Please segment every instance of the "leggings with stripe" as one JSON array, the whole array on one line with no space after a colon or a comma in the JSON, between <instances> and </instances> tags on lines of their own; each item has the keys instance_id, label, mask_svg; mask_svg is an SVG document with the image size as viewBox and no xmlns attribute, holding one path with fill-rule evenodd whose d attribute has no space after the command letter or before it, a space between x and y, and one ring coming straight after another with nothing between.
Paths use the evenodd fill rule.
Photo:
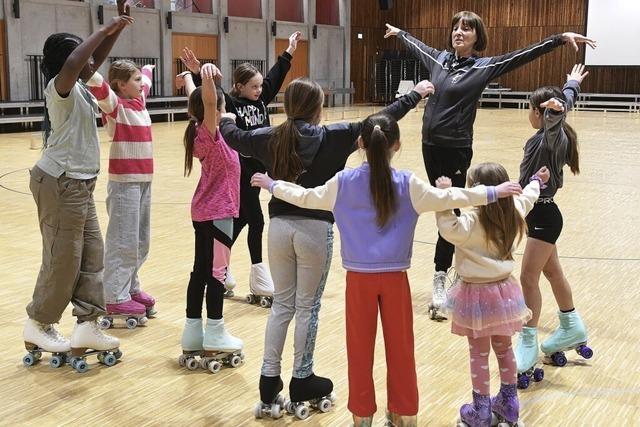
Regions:
<instances>
[{"instance_id":1,"label":"leggings with stripe","mask_svg":"<svg viewBox=\"0 0 640 427\"><path fill-rule=\"evenodd\" d=\"M195 260L187 291L187 305L186 312L187 318L201 318L203 301L206 288L206 297L207 317L213 319L222 319L224 294L225 290L224 283L227 268L229 264L233 232L233 218L200 222L192 221L195 232Z\"/></svg>"}]
</instances>

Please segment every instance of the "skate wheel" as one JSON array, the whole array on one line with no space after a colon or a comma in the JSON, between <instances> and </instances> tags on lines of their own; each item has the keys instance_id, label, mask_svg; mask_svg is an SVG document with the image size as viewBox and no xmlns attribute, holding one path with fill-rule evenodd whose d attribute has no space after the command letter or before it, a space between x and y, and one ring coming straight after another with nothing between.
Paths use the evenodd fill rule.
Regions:
<instances>
[{"instance_id":1,"label":"skate wheel","mask_svg":"<svg viewBox=\"0 0 640 427\"><path fill-rule=\"evenodd\" d=\"M254 417L257 419L261 419L263 415L262 404L262 402L259 402L255 405L254 410Z\"/></svg>"},{"instance_id":2,"label":"skate wheel","mask_svg":"<svg viewBox=\"0 0 640 427\"><path fill-rule=\"evenodd\" d=\"M242 364L242 360L240 356L238 355L234 355L230 360L230 364L233 368L237 368L238 367Z\"/></svg>"},{"instance_id":3,"label":"skate wheel","mask_svg":"<svg viewBox=\"0 0 640 427\"><path fill-rule=\"evenodd\" d=\"M563 352L558 352L553 354L552 353L551 359L554 365L561 367L565 366L567 362L567 360Z\"/></svg>"},{"instance_id":4,"label":"skate wheel","mask_svg":"<svg viewBox=\"0 0 640 427\"><path fill-rule=\"evenodd\" d=\"M332 406L332 402L328 399L322 399L317 406L320 411L324 413L328 412L330 410Z\"/></svg>"},{"instance_id":5,"label":"skate wheel","mask_svg":"<svg viewBox=\"0 0 640 427\"><path fill-rule=\"evenodd\" d=\"M270 410L271 414L271 418L276 419L281 417L281 407L277 403L273 403L271 406Z\"/></svg>"},{"instance_id":6,"label":"skate wheel","mask_svg":"<svg viewBox=\"0 0 640 427\"><path fill-rule=\"evenodd\" d=\"M62 356L56 355L52 357L50 361L50 366L55 369L56 368L58 368L64 364L64 359Z\"/></svg>"},{"instance_id":7,"label":"skate wheel","mask_svg":"<svg viewBox=\"0 0 640 427\"><path fill-rule=\"evenodd\" d=\"M139 325L144 325L148 322L148 318L145 316L144 316L139 319L138 320Z\"/></svg>"},{"instance_id":8,"label":"skate wheel","mask_svg":"<svg viewBox=\"0 0 640 427\"><path fill-rule=\"evenodd\" d=\"M589 359L593 356L593 352L590 348L585 345L581 345L576 349L577 353L585 359Z\"/></svg>"},{"instance_id":9,"label":"skate wheel","mask_svg":"<svg viewBox=\"0 0 640 427\"><path fill-rule=\"evenodd\" d=\"M337 399L337 395L333 391L326 397L332 402L330 403L335 403L335 402Z\"/></svg>"},{"instance_id":10,"label":"skate wheel","mask_svg":"<svg viewBox=\"0 0 640 427\"><path fill-rule=\"evenodd\" d=\"M138 325L138 320L134 318L128 318L126 322L126 325L128 329L135 329Z\"/></svg>"},{"instance_id":11,"label":"skate wheel","mask_svg":"<svg viewBox=\"0 0 640 427\"><path fill-rule=\"evenodd\" d=\"M113 354L116 359L119 360L122 356L123 354L118 348Z\"/></svg>"},{"instance_id":12,"label":"skate wheel","mask_svg":"<svg viewBox=\"0 0 640 427\"><path fill-rule=\"evenodd\" d=\"M178 358L178 362L180 367L185 367L186 363L186 356L183 354L181 354Z\"/></svg>"},{"instance_id":13,"label":"skate wheel","mask_svg":"<svg viewBox=\"0 0 640 427\"><path fill-rule=\"evenodd\" d=\"M186 365L187 369L192 371L197 370L199 365L198 361L194 358L190 358L186 360Z\"/></svg>"},{"instance_id":14,"label":"skate wheel","mask_svg":"<svg viewBox=\"0 0 640 427\"><path fill-rule=\"evenodd\" d=\"M239 355L242 361L243 360L244 362L245 358L245 354L242 350L239 354Z\"/></svg>"},{"instance_id":15,"label":"skate wheel","mask_svg":"<svg viewBox=\"0 0 640 427\"><path fill-rule=\"evenodd\" d=\"M248 304L253 304L254 302L254 300L253 295L249 294L248 294L245 299Z\"/></svg>"},{"instance_id":16,"label":"skate wheel","mask_svg":"<svg viewBox=\"0 0 640 427\"><path fill-rule=\"evenodd\" d=\"M76 360L75 367L74 365L75 370L79 373L83 373L87 371L88 369L88 365L85 360L79 359L81 360Z\"/></svg>"},{"instance_id":17,"label":"skate wheel","mask_svg":"<svg viewBox=\"0 0 640 427\"><path fill-rule=\"evenodd\" d=\"M221 370L222 366L218 361L214 360L215 361L211 361L208 365L208 368L211 373L215 374L219 372Z\"/></svg>"},{"instance_id":18,"label":"skate wheel","mask_svg":"<svg viewBox=\"0 0 640 427\"><path fill-rule=\"evenodd\" d=\"M36 361L36 360L33 354L29 353L23 357L23 365L26 367L32 366Z\"/></svg>"},{"instance_id":19,"label":"skate wheel","mask_svg":"<svg viewBox=\"0 0 640 427\"><path fill-rule=\"evenodd\" d=\"M271 301L266 297L262 297L260 300L260 306L263 308L270 308L271 306Z\"/></svg>"},{"instance_id":20,"label":"skate wheel","mask_svg":"<svg viewBox=\"0 0 640 427\"><path fill-rule=\"evenodd\" d=\"M103 361L102 363L106 366L110 367L116 364L117 360L114 354L107 354L103 357Z\"/></svg>"},{"instance_id":21,"label":"skate wheel","mask_svg":"<svg viewBox=\"0 0 640 427\"><path fill-rule=\"evenodd\" d=\"M225 291L224 296L226 298L230 298L235 296L234 291L230 290L226 290L228 291Z\"/></svg>"},{"instance_id":22,"label":"skate wheel","mask_svg":"<svg viewBox=\"0 0 640 427\"><path fill-rule=\"evenodd\" d=\"M518 389L527 389L529 385L530 381L528 376L525 374L518 374L517 385Z\"/></svg>"},{"instance_id":23,"label":"skate wheel","mask_svg":"<svg viewBox=\"0 0 640 427\"><path fill-rule=\"evenodd\" d=\"M156 311L154 307L148 307L146 311L147 317L151 317L157 314L157 309Z\"/></svg>"},{"instance_id":24,"label":"skate wheel","mask_svg":"<svg viewBox=\"0 0 640 427\"><path fill-rule=\"evenodd\" d=\"M301 405L296 407L295 410L295 415L298 419L303 420L305 420L309 415L309 409L303 404Z\"/></svg>"},{"instance_id":25,"label":"skate wheel","mask_svg":"<svg viewBox=\"0 0 640 427\"><path fill-rule=\"evenodd\" d=\"M533 372L533 379L535 382L539 382L543 380L544 378L544 370L540 368L536 368Z\"/></svg>"},{"instance_id":26,"label":"skate wheel","mask_svg":"<svg viewBox=\"0 0 640 427\"><path fill-rule=\"evenodd\" d=\"M291 401L287 399L285 399L284 404L284 408L286 412L292 415L295 413L295 410Z\"/></svg>"},{"instance_id":27,"label":"skate wheel","mask_svg":"<svg viewBox=\"0 0 640 427\"><path fill-rule=\"evenodd\" d=\"M284 408L284 405L286 401L284 397L282 395L278 394L275 399L274 403L278 404L281 408Z\"/></svg>"},{"instance_id":28,"label":"skate wheel","mask_svg":"<svg viewBox=\"0 0 640 427\"><path fill-rule=\"evenodd\" d=\"M99 327L102 329L108 329L112 326L112 322L109 317L104 317L100 320L99 325Z\"/></svg>"}]
</instances>

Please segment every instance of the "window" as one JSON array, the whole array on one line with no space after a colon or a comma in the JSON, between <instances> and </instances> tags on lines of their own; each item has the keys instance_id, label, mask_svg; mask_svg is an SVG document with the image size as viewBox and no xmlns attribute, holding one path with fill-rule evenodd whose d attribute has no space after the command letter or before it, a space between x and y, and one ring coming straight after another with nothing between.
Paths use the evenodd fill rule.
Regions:
<instances>
[{"instance_id":1,"label":"window","mask_svg":"<svg viewBox=\"0 0 640 427\"><path fill-rule=\"evenodd\" d=\"M304 22L304 12L302 0L276 0L275 9L276 7L276 21Z\"/></svg>"},{"instance_id":2,"label":"window","mask_svg":"<svg viewBox=\"0 0 640 427\"><path fill-rule=\"evenodd\" d=\"M261 4L261 0L230 0L228 3L228 15L238 17L256 18L258 19L262 18Z\"/></svg>"},{"instance_id":3,"label":"window","mask_svg":"<svg viewBox=\"0 0 640 427\"><path fill-rule=\"evenodd\" d=\"M338 26L340 25L339 0L316 0L316 24L333 25Z\"/></svg>"}]
</instances>

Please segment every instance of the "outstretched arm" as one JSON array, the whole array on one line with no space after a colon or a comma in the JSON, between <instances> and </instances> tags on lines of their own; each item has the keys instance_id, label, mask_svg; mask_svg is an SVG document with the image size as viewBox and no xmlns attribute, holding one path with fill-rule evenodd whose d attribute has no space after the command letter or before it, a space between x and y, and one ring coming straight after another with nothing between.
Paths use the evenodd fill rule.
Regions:
<instances>
[{"instance_id":1,"label":"outstretched arm","mask_svg":"<svg viewBox=\"0 0 640 427\"><path fill-rule=\"evenodd\" d=\"M431 75L433 66L439 63L437 59L442 52L429 46L412 36L407 32L391 25L387 23L384 38L395 36L399 39L410 52L415 57L425 66Z\"/></svg>"},{"instance_id":2,"label":"outstretched arm","mask_svg":"<svg viewBox=\"0 0 640 427\"><path fill-rule=\"evenodd\" d=\"M313 188L305 188L301 186L290 182L279 180L275 181L265 174L257 173L251 177L251 185L255 187L260 187L269 191L276 197L291 204L304 208L332 211L337 198L338 186L338 180L337 175L333 177L323 185Z\"/></svg>"},{"instance_id":3,"label":"outstretched arm","mask_svg":"<svg viewBox=\"0 0 640 427\"><path fill-rule=\"evenodd\" d=\"M276 62L264 78L261 97L265 105L269 104L276 96L281 89L283 83L291 67L291 61L293 57L293 54L297 48L298 41L302 39L302 34L296 30L289 38L289 45L283 54L279 56Z\"/></svg>"}]
</instances>

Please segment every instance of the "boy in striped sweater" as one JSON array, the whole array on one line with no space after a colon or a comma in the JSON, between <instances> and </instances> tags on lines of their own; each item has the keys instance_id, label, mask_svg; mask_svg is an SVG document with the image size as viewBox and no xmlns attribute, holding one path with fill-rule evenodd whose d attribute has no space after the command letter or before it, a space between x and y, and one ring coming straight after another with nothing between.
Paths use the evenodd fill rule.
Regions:
<instances>
[{"instance_id":1,"label":"boy in striped sweater","mask_svg":"<svg viewBox=\"0 0 640 427\"><path fill-rule=\"evenodd\" d=\"M106 202L109 219L105 242L105 256L104 285L108 314L119 314L134 315L140 320L146 321L145 315L155 314L154 305L156 300L141 289L138 272L148 255L150 236L150 202L153 168L151 122L146 106L146 99L150 91L153 65L146 65L140 69L132 62L127 60L118 60L111 64L108 75L109 84L97 71L87 84L103 113L103 122L109 135L112 139L109 158L109 177Z\"/></svg>"}]
</instances>

